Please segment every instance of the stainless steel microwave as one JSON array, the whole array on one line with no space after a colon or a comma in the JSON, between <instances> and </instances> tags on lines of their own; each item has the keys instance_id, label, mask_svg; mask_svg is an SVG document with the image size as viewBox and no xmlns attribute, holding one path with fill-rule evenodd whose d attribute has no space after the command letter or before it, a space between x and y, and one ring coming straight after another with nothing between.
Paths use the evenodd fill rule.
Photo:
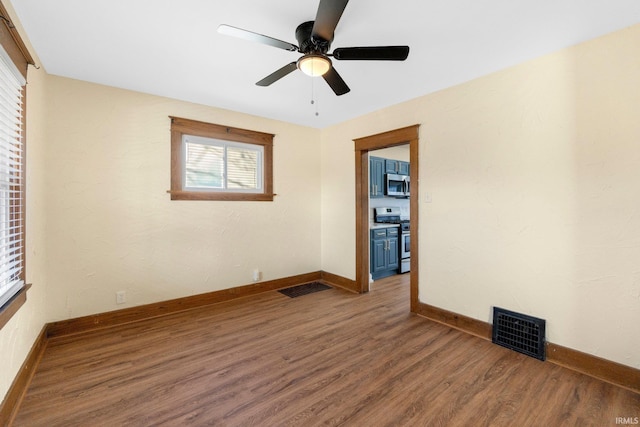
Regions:
<instances>
[{"instance_id":1,"label":"stainless steel microwave","mask_svg":"<svg viewBox=\"0 0 640 427\"><path fill-rule=\"evenodd\" d=\"M404 198L408 198L410 195L410 178L408 175L390 174L385 174L385 195L392 197Z\"/></svg>"}]
</instances>

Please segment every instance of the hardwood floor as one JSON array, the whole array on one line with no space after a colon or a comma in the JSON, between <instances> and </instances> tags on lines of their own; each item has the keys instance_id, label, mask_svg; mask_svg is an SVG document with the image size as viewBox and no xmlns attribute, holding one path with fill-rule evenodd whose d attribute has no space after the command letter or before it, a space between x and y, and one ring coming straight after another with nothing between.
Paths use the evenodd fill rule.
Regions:
<instances>
[{"instance_id":1,"label":"hardwood floor","mask_svg":"<svg viewBox=\"0 0 640 427\"><path fill-rule=\"evenodd\" d=\"M14 422L15 426L145 426L152 425L281 426L286 425L415 426L616 426L616 417L640 417L640 395L545 362L541 362L409 313L409 291L408 274L375 282L370 293L359 295L333 289L291 299L275 291L185 312L88 333L51 339Z\"/></svg>"}]
</instances>

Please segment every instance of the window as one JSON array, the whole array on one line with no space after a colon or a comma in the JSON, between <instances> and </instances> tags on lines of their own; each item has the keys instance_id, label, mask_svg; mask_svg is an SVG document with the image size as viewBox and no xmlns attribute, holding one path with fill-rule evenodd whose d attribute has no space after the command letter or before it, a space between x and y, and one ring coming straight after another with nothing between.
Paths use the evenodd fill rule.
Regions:
<instances>
[{"instance_id":1,"label":"window","mask_svg":"<svg viewBox=\"0 0 640 427\"><path fill-rule=\"evenodd\" d=\"M0 306L2 306L21 289L24 284L22 277L22 247L23 243L22 204L22 186L23 182L22 165L22 88L25 84L24 79L15 67L4 50L0 46Z\"/></svg>"},{"instance_id":2,"label":"window","mask_svg":"<svg viewBox=\"0 0 640 427\"><path fill-rule=\"evenodd\" d=\"M232 192L243 192L258 193L262 192L262 159L264 155L264 147L256 145L230 142L209 138L186 135L182 136L184 163L184 174L183 181L185 189L193 191L206 190Z\"/></svg>"},{"instance_id":3,"label":"window","mask_svg":"<svg viewBox=\"0 0 640 427\"><path fill-rule=\"evenodd\" d=\"M15 28L6 18L0 25L0 328L4 326L26 300L26 294L24 260L24 235L25 231L24 212L25 151L23 130L24 123L23 99L25 91L27 65L33 62ZM0 15L4 17L8 16L4 7L0 2Z\"/></svg>"},{"instance_id":4,"label":"window","mask_svg":"<svg viewBox=\"0 0 640 427\"><path fill-rule=\"evenodd\" d=\"M171 173L171 200L228 200L273 201L272 160L273 134L269 134L174 117L171 117L171 138L172 150Z\"/></svg>"}]
</instances>

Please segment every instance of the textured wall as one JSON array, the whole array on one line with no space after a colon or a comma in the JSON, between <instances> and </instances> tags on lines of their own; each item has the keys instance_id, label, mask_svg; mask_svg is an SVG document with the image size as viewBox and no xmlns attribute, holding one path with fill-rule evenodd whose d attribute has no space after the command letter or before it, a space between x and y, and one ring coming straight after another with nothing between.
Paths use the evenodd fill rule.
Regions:
<instances>
[{"instance_id":1,"label":"textured wall","mask_svg":"<svg viewBox=\"0 0 640 427\"><path fill-rule=\"evenodd\" d=\"M353 164L353 139L413 124L420 124L420 166L421 196L428 190L433 203L420 203L420 301L488 322L494 305L546 318L548 340L640 369L640 340L636 329L640 321L640 182L638 174L640 167L640 56L636 55L640 39L640 25L630 28L461 85L396 106L323 131L323 170L329 169L329 159L348 157ZM332 253L339 234L354 239L354 221L337 221L339 217L353 218L353 167L345 160L342 176L323 174L323 269L355 277L354 244L339 257Z\"/></svg>"},{"instance_id":2,"label":"textured wall","mask_svg":"<svg viewBox=\"0 0 640 427\"><path fill-rule=\"evenodd\" d=\"M48 89L47 192L46 210L47 220L48 280L50 284L48 320L63 319L228 288L251 283L254 267L263 271L262 279L267 280L320 270L320 198L319 131L311 129L225 111L58 77L51 77ZM166 191L170 188L170 115L255 130L274 134L274 188L277 195L274 202L171 201ZM115 306L115 293L121 289L127 292L127 304Z\"/></svg>"}]
</instances>

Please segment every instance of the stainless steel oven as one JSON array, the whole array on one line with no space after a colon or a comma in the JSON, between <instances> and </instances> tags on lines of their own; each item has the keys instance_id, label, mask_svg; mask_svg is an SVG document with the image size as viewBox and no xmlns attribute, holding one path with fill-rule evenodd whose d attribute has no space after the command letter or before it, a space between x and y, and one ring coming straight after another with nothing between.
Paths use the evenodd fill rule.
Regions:
<instances>
[{"instance_id":1,"label":"stainless steel oven","mask_svg":"<svg viewBox=\"0 0 640 427\"><path fill-rule=\"evenodd\" d=\"M409 222L401 223L401 237L399 247L400 245L400 264L399 273L405 273L410 271L410 250L411 246L410 239L410 231Z\"/></svg>"}]
</instances>

